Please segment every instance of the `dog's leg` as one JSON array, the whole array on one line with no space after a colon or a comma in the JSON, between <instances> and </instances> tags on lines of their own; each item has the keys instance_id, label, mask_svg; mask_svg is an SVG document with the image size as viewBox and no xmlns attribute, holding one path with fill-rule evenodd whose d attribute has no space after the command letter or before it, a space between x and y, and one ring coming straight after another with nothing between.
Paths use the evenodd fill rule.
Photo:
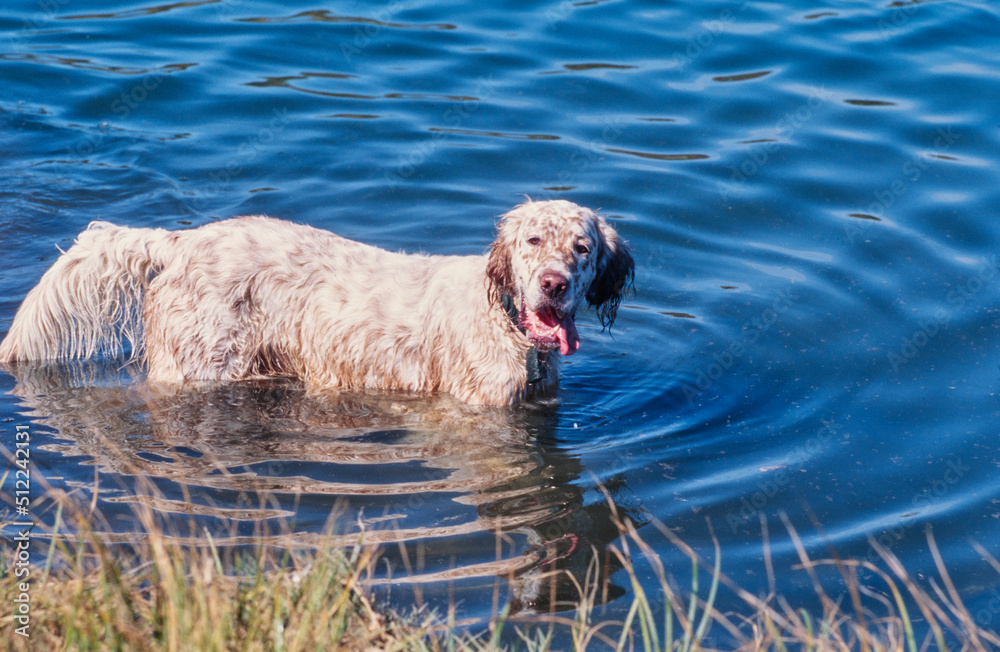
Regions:
<instances>
[{"instance_id":1,"label":"dog's leg","mask_svg":"<svg viewBox=\"0 0 1000 652\"><path fill-rule=\"evenodd\" d=\"M237 311L208 286L198 287L198 276L160 276L152 282L146 296L144 315L146 334L145 356L150 380L156 382L180 382L184 380L236 380L246 376L249 367L248 352L248 333L253 332L240 319Z\"/></svg>"}]
</instances>

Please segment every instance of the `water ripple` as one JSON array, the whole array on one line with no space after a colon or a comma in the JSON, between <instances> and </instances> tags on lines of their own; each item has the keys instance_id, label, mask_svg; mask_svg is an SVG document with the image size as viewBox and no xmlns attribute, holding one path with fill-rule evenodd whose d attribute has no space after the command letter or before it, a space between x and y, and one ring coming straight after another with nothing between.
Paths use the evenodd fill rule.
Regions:
<instances>
[{"instance_id":1,"label":"water ripple","mask_svg":"<svg viewBox=\"0 0 1000 652\"><path fill-rule=\"evenodd\" d=\"M286 17L255 17L238 19L242 22L275 24L300 22L304 21L324 23L336 23L355 24L411 30L455 30L458 26L448 23L406 23L386 21L370 17L338 15L332 13L328 10L314 10L297 13Z\"/></svg>"},{"instance_id":2,"label":"water ripple","mask_svg":"<svg viewBox=\"0 0 1000 652\"><path fill-rule=\"evenodd\" d=\"M37 454L62 488L89 504L97 469L100 505L117 525L103 536L129 541L135 505L147 505L196 543L206 527L231 546L249 545L262 529L273 545L314 546L338 502L350 538L358 521L386 546L387 563L406 568L448 607L448 579L466 613L489 616L493 583L516 608L546 608L536 593L553 567L585 577L590 546L604 551L615 535L600 482L637 524L655 516L696 543L718 535L725 563L755 592L771 590L760 567L761 519L770 520L775 570L798 563L797 553L774 519L788 513L812 553L869 554L869 535L883 541L916 573L927 572L918 522L952 534L941 546L958 579L983 577L960 541L998 539L997 508L987 488L998 484L996 430L1000 328L999 132L997 125L1000 13L987 3L775 4L568 2L533 6L424 3L290 8L279 2L134 2L109 10L50 2L53 11L7 3L0 10L4 96L0 101L0 238L15 260L0 273L0 332L48 265L92 219L165 229L203 224L236 214L271 213L395 250L479 255L493 239L496 219L522 198L564 198L601 209L628 242L636 261L636 296L625 299L609 335L587 309L577 314L583 347L565 362L559 395L512 410L471 414L436 398L393 395L308 396L294 385L260 384L160 396L127 370L60 367L0 373L2 419L37 425ZM689 561L639 526L682 586ZM609 591L608 618L627 617L628 593ZM777 592L796 603L802 587L777 572ZM980 586L965 580L959 589L976 601ZM502 532L504 556L496 559L496 528ZM391 598L406 601L406 585L395 585ZM807 532L816 518L829 539Z\"/></svg>"}]
</instances>

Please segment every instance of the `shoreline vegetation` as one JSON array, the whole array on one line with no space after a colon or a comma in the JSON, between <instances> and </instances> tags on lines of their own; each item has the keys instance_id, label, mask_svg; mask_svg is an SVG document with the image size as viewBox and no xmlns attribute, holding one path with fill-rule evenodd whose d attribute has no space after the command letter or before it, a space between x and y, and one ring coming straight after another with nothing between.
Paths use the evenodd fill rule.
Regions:
<instances>
[{"instance_id":1,"label":"shoreline vegetation","mask_svg":"<svg viewBox=\"0 0 1000 652\"><path fill-rule=\"evenodd\" d=\"M652 524L688 556L694 569L692 585L681 590L672 584L661 561L628 522L612 517L622 533L609 552L618 558L631 591L629 609L623 620L601 620L596 560L585 578L575 578L580 597L575 611L514 617L504 610L485 626L472 628L456 622L454 608L443 614L421 611L400 615L376 604L364 586L378 558L376 547L364 545L363 535L348 549L323 544L309 551L281 552L262 546L240 552L220 551L209 535L195 541L164 532L147 506L134 509L144 531L138 536L110 539L89 525L103 520L62 498L55 522L61 523L62 509L73 512L74 534L37 533L30 582L30 621L27 628L16 619L17 598L25 587L6 553L0 565L0 640L10 650L284 650L530 650L570 649L623 650L859 650L863 651L990 650L1000 647L998 634L977 626L952 581L929 529L926 536L937 566L937 577L918 583L889 551L877 548L885 567L851 559L810 560L789 521L784 522L799 552L798 572L808 573L822 610L815 614L772 593L759 598L740 587L723 572L717 542L713 560L703 559L661 523ZM843 595L828 595L816 574L832 567L842 576ZM641 558L658 578L658 595L650 595L640 582L634 560ZM720 591L729 591L747 607L740 613L722 612L716 607ZM1000 565L981 545L975 548L1000 575ZM773 576L765 528L764 562L773 587ZM866 587L857 578L862 569L875 579Z\"/></svg>"}]
</instances>

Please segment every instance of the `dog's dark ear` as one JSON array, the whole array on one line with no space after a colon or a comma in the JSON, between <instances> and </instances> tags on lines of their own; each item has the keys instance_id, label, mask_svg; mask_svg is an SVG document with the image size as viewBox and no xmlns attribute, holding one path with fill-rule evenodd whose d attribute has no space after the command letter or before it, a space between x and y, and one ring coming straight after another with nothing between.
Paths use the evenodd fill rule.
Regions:
<instances>
[{"instance_id":1,"label":"dog's dark ear","mask_svg":"<svg viewBox=\"0 0 1000 652\"><path fill-rule=\"evenodd\" d=\"M625 242L620 239L614 229L605 223L602 218L600 222L600 231L604 241L603 254L598 274L587 291L586 298L589 304L596 307L598 315L604 328L609 330L616 318L618 308L624 294L634 289L634 260Z\"/></svg>"},{"instance_id":2,"label":"dog's dark ear","mask_svg":"<svg viewBox=\"0 0 1000 652\"><path fill-rule=\"evenodd\" d=\"M504 293L514 298L514 278L511 260L513 242L516 228L513 222L512 212L503 216L497 227L497 235L489 250L486 273L489 281L489 295L491 300L499 304Z\"/></svg>"}]
</instances>

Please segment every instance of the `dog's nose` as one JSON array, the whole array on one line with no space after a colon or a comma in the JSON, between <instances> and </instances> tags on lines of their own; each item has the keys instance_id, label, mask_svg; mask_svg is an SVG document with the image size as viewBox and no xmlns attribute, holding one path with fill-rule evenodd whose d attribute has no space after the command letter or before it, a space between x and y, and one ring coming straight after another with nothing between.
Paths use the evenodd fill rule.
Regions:
<instances>
[{"instance_id":1,"label":"dog's nose","mask_svg":"<svg viewBox=\"0 0 1000 652\"><path fill-rule=\"evenodd\" d=\"M540 278L541 288L544 294L551 299L556 299L564 295L568 287L569 280L560 273L552 271L547 271L542 273Z\"/></svg>"}]
</instances>

